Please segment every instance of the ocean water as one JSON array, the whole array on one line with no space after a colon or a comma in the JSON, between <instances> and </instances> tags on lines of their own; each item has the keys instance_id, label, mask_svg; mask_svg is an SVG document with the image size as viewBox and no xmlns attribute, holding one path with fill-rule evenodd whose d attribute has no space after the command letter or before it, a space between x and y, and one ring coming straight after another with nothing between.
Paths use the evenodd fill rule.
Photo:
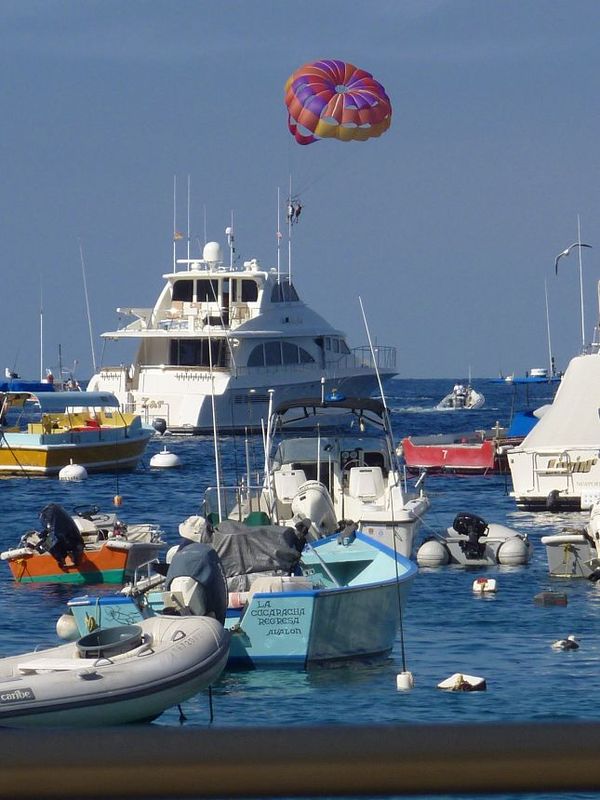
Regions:
<instances>
[{"instance_id":1,"label":"ocean water","mask_svg":"<svg viewBox=\"0 0 600 800\"><path fill-rule=\"evenodd\" d=\"M559 581L549 578L541 537L565 525L584 524L585 515L534 514L517 511L509 494L510 476L429 476L426 486L432 502L422 534L448 527L458 511L468 511L528 533L535 547L531 564L521 567L496 567L475 571L452 567L420 571L414 582L404 620L402 644L399 635L391 656L368 663L350 663L301 672L281 670L225 673L213 690L214 726L343 725L597 720L600 707L600 642L597 633L600 616L600 586L587 581ZM185 517L199 512L203 491L214 482L213 437L169 437L152 441L143 465L129 475L95 475L76 485L52 479L7 478L0 480L1 516L0 549L14 546L25 531L37 527L37 513L48 502L57 502L69 509L78 504L96 504L108 512L117 493L124 499L119 513L126 522L159 522L171 544L178 540L177 526ZM388 399L397 441L404 435L470 430L508 423L512 407L525 408L527 398L509 386L487 381L472 381L487 396L484 408L473 412L434 411L433 407L452 386L453 380L396 380L389 386ZM7 565L0 563L0 655L56 644L55 624L69 598L86 591L76 587L14 584ZM487 691L476 693L441 693L436 683L456 672L480 675L487 680ZM219 443L223 469L231 479L244 469L244 443L241 438L223 437ZM184 703L185 725L206 727L210 718L206 693ZM150 470L148 461L165 444L180 456L184 467L174 470ZM567 607L542 607L533 602L534 595L550 588L567 592ZM481 574L498 579L498 594L484 597L472 594L473 580ZM555 652L550 644L572 632L582 640L579 651ZM405 667L413 673L416 687L410 692L396 691L396 675ZM179 711L171 708L154 723L158 726L180 726ZM547 386L536 387L529 403L535 406L550 401L552 394ZM250 447L258 460L262 444L257 437Z\"/></svg>"}]
</instances>

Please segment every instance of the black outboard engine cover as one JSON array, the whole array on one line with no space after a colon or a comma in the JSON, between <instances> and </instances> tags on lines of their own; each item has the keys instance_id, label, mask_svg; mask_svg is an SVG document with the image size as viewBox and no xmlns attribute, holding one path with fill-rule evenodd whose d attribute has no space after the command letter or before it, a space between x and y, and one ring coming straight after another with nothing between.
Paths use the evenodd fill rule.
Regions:
<instances>
[{"instance_id":1,"label":"black outboard engine cover","mask_svg":"<svg viewBox=\"0 0 600 800\"><path fill-rule=\"evenodd\" d=\"M546 502L546 509L552 513L559 511L560 494L559 490L553 490L547 495Z\"/></svg>"},{"instance_id":2,"label":"black outboard engine cover","mask_svg":"<svg viewBox=\"0 0 600 800\"><path fill-rule=\"evenodd\" d=\"M167 424L164 418L157 417L153 420L152 425L158 434L164 435L167 429Z\"/></svg>"},{"instance_id":3,"label":"black outboard engine cover","mask_svg":"<svg viewBox=\"0 0 600 800\"><path fill-rule=\"evenodd\" d=\"M482 558L485 552L485 544L480 542L480 538L485 534L488 528L488 523L480 517L466 512L461 512L456 515L453 523L453 527L456 532L461 535L467 536L467 541L460 542L460 548L468 559L477 559Z\"/></svg>"},{"instance_id":4,"label":"black outboard engine cover","mask_svg":"<svg viewBox=\"0 0 600 800\"><path fill-rule=\"evenodd\" d=\"M191 577L205 589L206 613L213 613L218 621L224 624L228 603L228 592L226 579L221 561L218 554L212 546L204 543L191 541L181 545L173 557L166 575L166 587L168 591L174 579L180 577Z\"/></svg>"},{"instance_id":5,"label":"black outboard engine cover","mask_svg":"<svg viewBox=\"0 0 600 800\"><path fill-rule=\"evenodd\" d=\"M84 548L84 543L80 531L72 518L61 505L50 503L43 508L39 515L40 520L44 526L45 531L53 536L53 543L49 550L50 554L55 558L59 565L64 568L64 560L68 554L76 565L78 563Z\"/></svg>"}]
</instances>

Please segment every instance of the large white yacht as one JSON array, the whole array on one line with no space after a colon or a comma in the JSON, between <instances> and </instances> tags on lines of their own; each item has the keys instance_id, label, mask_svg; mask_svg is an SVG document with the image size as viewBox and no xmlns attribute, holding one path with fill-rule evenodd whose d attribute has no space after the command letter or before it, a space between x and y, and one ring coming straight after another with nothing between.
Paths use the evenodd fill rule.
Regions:
<instances>
[{"instance_id":1,"label":"large white yacht","mask_svg":"<svg viewBox=\"0 0 600 800\"><path fill-rule=\"evenodd\" d=\"M301 301L289 276L276 269L263 269L256 259L237 264L225 264L219 243L207 242L200 258L174 259L173 271L163 276L166 282L154 308L117 309L135 319L124 327L101 334L105 339L140 340L137 354L132 365L104 366L90 379L88 390L114 392L126 410L136 413L160 430L165 427L175 433L203 434L213 431L213 400L217 427L222 431L258 430L268 413L270 389L277 403L336 389L350 395L367 396L379 389L370 347L349 348L344 335ZM374 351L382 381L395 375L395 348L378 346Z\"/></svg>"}]
</instances>

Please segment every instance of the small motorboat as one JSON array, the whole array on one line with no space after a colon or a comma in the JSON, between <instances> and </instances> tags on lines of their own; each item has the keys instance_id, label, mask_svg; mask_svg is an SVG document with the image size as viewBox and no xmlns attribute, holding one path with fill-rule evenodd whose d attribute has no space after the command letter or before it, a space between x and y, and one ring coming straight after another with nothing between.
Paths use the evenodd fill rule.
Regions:
<instances>
[{"instance_id":1,"label":"small motorboat","mask_svg":"<svg viewBox=\"0 0 600 800\"><path fill-rule=\"evenodd\" d=\"M488 523L480 517L469 513L462 512L456 515L452 526L443 533L430 536L422 543L417 552L417 563L423 567L436 567L452 564L464 566L476 566L507 565L514 566L526 564L530 560L533 548L527 536L503 525L495 523Z\"/></svg>"},{"instance_id":2,"label":"small motorboat","mask_svg":"<svg viewBox=\"0 0 600 800\"><path fill-rule=\"evenodd\" d=\"M0 474L28 475L56 475L64 467L72 463L80 464L90 471L132 470L136 467L155 431L152 427L143 423L140 416L121 411L116 397L108 392L44 391L0 392Z\"/></svg>"},{"instance_id":3,"label":"small motorboat","mask_svg":"<svg viewBox=\"0 0 600 800\"><path fill-rule=\"evenodd\" d=\"M165 547L161 529L154 524L125 524L113 513L101 513L97 506L85 507L76 507L71 516L61 505L50 503L44 507L40 513L43 531L30 530L22 536L18 546L0 553L0 559L7 561L15 580L21 582L100 583L122 583L133 575L138 566L158 556Z\"/></svg>"},{"instance_id":4,"label":"small motorboat","mask_svg":"<svg viewBox=\"0 0 600 800\"><path fill-rule=\"evenodd\" d=\"M569 527L564 529L559 533L541 537L541 542L545 546L548 563L549 573L552 577L569 578L581 577L596 581L600 578L600 503L595 503L591 510L589 520L586 526L582 528Z\"/></svg>"},{"instance_id":5,"label":"small motorboat","mask_svg":"<svg viewBox=\"0 0 600 800\"><path fill-rule=\"evenodd\" d=\"M0 658L0 727L61 726L90 727L149 721L159 716L163 711L188 699L217 680L226 664L231 637L218 620L205 616L155 616L136 624L95 631L74 642L48 649Z\"/></svg>"},{"instance_id":6,"label":"small motorboat","mask_svg":"<svg viewBox=\"0 0 600 800\"><path fill-rule=\"evenodd\" d=\"M485 398L483 394L477 391L470 385L456 384L451 392L446 395L435 407L440 410L475 410L481 408L485 402Z\"/></svg>"},{"instance_id":7,"label":"small motorboat","mask_svg":"<svg viewBox=\"0 0 600 800\"><path fill-rule=\"evenodd\" d=\"M202 516L188 518L179 531L187 541L167 553L169 563L163 585L157 585L156 574L143 577L117 594L74 598L67 605L80 635L92 628L132 623L168 608L175 614L187 609L221 608L221 600L212 588L214 568L206 564L207 554L218 554L230 593L225 601L226 625L232 632L230 665L242 668L277 666L307 668L310 664L388 654L394 645L401 613L417 570L415 563L357 530L355 524L348 524L335 535L308 542L310 520L298 528L273 525L252 526L227 520L212 528ZM73 629L67 613L60 620L56 631Z\"/></svg>"}]
</instances>

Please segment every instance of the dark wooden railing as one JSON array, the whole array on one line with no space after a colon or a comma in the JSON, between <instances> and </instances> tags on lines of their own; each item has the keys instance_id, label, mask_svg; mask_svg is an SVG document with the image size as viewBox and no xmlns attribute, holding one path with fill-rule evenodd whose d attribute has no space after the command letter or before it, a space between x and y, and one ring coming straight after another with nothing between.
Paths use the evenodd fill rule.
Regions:
<instances>
[{"instance_id":1,"label":"dark wooden railing","mask_svg":"<svg viewBox=\"0 0 600 800\"><path fill-rule=\"evenodd\" d=\"M377 726L174 729L157 725L89 730L51 730L3 731L0 735L0 798L60 798L315 797L358 797L451 794L497 794L531 792L566 792L600 790L600 723L485 724L481 725Z\"/></svg>"}]
</instances>

